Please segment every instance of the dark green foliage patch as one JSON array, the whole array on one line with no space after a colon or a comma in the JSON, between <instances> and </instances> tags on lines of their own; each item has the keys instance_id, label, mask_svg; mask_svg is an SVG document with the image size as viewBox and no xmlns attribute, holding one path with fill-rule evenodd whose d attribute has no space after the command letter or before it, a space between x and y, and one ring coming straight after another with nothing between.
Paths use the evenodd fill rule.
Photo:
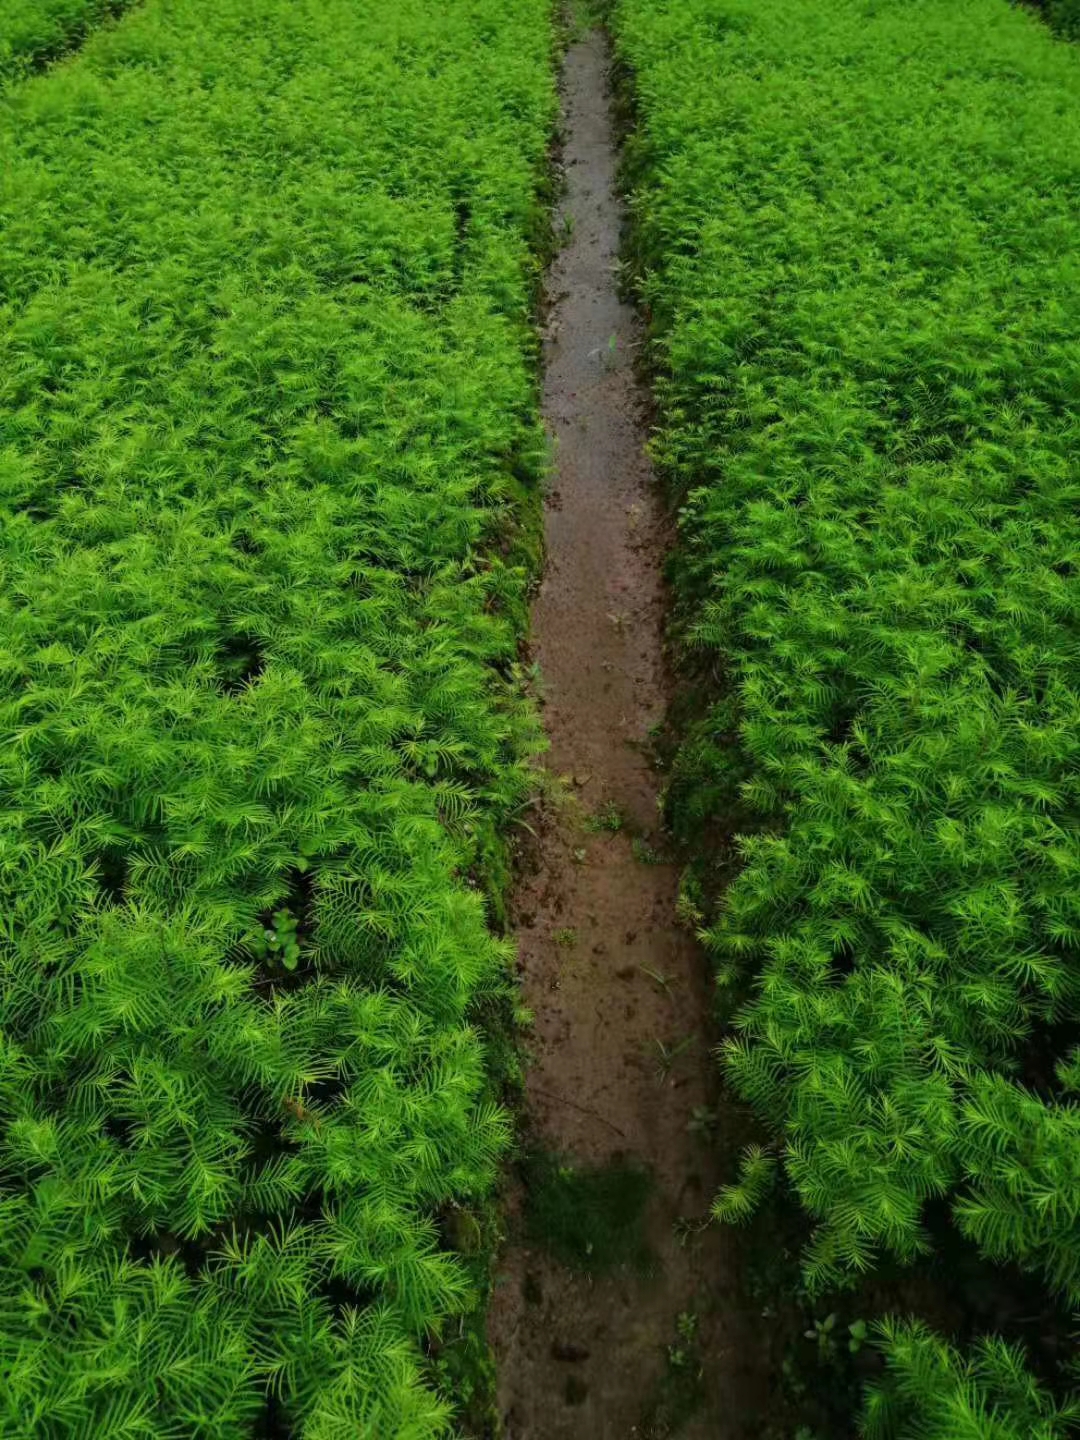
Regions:
<instances>
[{"instance_id":1,"label":"dark green foliage patch","mask_svg":"<svg viewBox=\"0 0 1080 1440\"><path fill-rule=\"evenodd\" d=\"M9 83L33 69L59 57L82 41L84 37L103 21L122 14L136 0L0 0L0 85Z\"/></svg>"},{"instance_id":2,"label":"dark green foliage patch","mask_svg":"<svg viewBox=\"0 0 1080 1440\"><path fill-rule=\"evenodd\" d=\"M639 1270L648 1269L651 1257L644 1231L645 1212L653 1186L648 1170L620 1159L603 1166L579 1166L540 1151L527 1156L522 1168L525 1191L526 1232L531 1242L544 1248L567 1266L600 1275L624 1264Z\"/></svg>"}]
</instances>

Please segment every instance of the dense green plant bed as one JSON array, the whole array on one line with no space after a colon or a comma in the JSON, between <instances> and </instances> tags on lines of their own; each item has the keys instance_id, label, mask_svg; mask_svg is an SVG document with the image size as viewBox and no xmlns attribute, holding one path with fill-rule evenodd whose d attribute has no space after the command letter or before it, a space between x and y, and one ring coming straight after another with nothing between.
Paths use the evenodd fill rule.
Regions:
<instances>
[{"instance_id":1,"label":"dense green plant bed","mask_svg":"<svg viewBox=\"0 0 1080 1440\"><path fill-rule=\"evenodd\" d=\"M947 1200L955 1226L985 1255L1036 1271L1066 1303L1080 1299L1080 1074L1073 1052L1080 1015L1080 478L1075 467L1080 428L1080 266L1072 240L1080 193L1080 54L1052 38L1034 15L993 0L618 0L613 21L641 124L629 157L640 293L650 312L662 423L656 450L682 507L675 569L684 637L715 702L687 735L670 786L673 823L694 844L735 815L756 817L741 845L743 869L721 904L698 873L703 931L738 1010L726 1070L777 1137L717 1203L721 1216L744 1214L779 1164L818 1226L805 1266L814 1286L840 1285L885 1253L908 1259L928 1249L927 1202ZM945 1431L924 1418L895 1434L1035 1434L1021 1426Z\"/></svg>"},{"instance_id":2,"label":"dense green plant bed","mask_svg":"<svg viewBox=\"0 0 1080 1440\"><path fill-rule=\"evenodd\" d=\"M490 1183L508 1128L485 1079L484 1012L506 991L506 948L487 928L484 887L499 883L500 831L522 800L534 730L514 673L527 579L518 525L542 462L530 321L538 191L554 109L548 0L152 0L94 37L73 63L10 89L0 123L0 907L0 1431L6 1437L428 1437L450 1429L451 1407L430 1381L426 1347L475 1298L467 1269L441 1242Z\"/></svg>"},{"instance_id":3,"label":"dense green plant bed","mask_svg":"<svg viewBox=\"0 0 1080 1440\"><path fill-rule=\"evenodd\" d=\"M32 68L57 57L76 44L100 21L121 14L134 0L0 0L0 83L9 82Z\"/></svg>"}]
</instances>

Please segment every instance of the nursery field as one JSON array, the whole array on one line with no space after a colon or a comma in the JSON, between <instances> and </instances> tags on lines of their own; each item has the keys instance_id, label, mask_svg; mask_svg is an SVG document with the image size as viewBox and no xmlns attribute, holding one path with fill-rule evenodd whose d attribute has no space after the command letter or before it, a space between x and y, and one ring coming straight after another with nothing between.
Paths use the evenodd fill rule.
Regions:
<instances>
[{"instance_id":1,"label":"nursery field","mask_svg":"<svg viewBox=\"0 0 1080 1440\"><path fill-rule=\"evenodd\" d=\"M537 739L515 675L528 552L518 528L541 464L531 312L542 211L537 197L555 105L548 0L150 0L92 35L73 61L9 88L0 111L0 1337L0 1431L6 1437L426 1437L450 1431L454 1404L434 1359L443 1322L477 1303L471 1270L442 1243L454 1214L489 1191L508 1130L486 1074L483 1022L507 993L507 947L488 927L504 864L499 833L526 793L525 762ZM77 6L8 5L0 15L4 46L45 44Z\"/></svg>"},{"instance_id":2,"label":"nursery field","mask_svg":"<svg viewBox=\"0 0 1080 1440\"><path fill-rule=\"evenodd\" d=\"M740 872L720 903L718 860L701 863L688 891L736 1017L725 1070L775 1138L746 1155L742 1179L719 1194L716 1214L739 1219L781 1178L817 1223L803 1267L812 1293L843 1285L886 1259L908 1262L932 1249L943 1214L984 1257L1038 1277L1065 1308L1080 1301L1080 962L1080 518L1080 265L1074 243L1080 196L1080 56L1029 12L994 1L617 0L613 27L637 114L629 158L640 296L648 308L662 421L655 451L682 506L675 569L681 636L714 701L686 733L668 795L672 823L691 845L718 825L742 831ZM892 1324L882 1336L890 1373L870 1402L866 1434L933 1439L1059 1437L1072 1426L1001 1342L958 1356L921 1327Z\"/></svg>"},{"instance_id":3,"label":"nursery field","mask_svg":"<svg viewBox=\"0 0 1080 1440\"><path fill-rule=\"evenodd\" d=\"M1042 18L1005 0L0 0L0 1435L11 1440L427 1440L493 1422L490 1356L483 1347L495 1183L511 1146L501 1082L516 1066L511 834L527 830L542 890L532 990L558 1022L533 1037L553 1173L575 1176L566 1138L662 1171L664 1242L691 1256L767 1205L807 1222L800 1291L810 1304L949 1269L958 1255L990 1294L1035 1297L1028 1330L869 1314L850 1332L867 1440L1061 1440L1080 1429L1071 1314L1080 1306L1080 48L1055 37ZM582 1435L611 1389L771 1365L757 1298L719 1292L700 1326L694 1265L651 1289L536 1280L530 1252L514 1336L534 1340L516 1440ZM678 697L669 692L658 578L666 529L640 464L648 398L635 392L636 318L619 305L619 214L599 8L608 18L631 223L625 259L646 322L654 455L677 509L672 630L682 664ZM540 688L526 644L542 494L563 514L548 576L546 634L564 646ZM755 1112L761 1140L702 1213L733 1091ZM656 816L652 747L674 697L678 747L665 781L669 835L639 824L614 791L632 769L634 804ZM690 919L719 978L728 1099L715 1098ZM559 163L575 283L537 305ZM552 1331L552 1294L570 1296L588 1345ZM579 47L557 123L556 45ZM1080 33L1075 0L1050 0L1058 36ZM724 1440L739 1440L739 1396L722 1397ZM539 782L545 713L560 764ZM830 1355L849 1335L807 1332Z\"/></svg>"}]
</instances>

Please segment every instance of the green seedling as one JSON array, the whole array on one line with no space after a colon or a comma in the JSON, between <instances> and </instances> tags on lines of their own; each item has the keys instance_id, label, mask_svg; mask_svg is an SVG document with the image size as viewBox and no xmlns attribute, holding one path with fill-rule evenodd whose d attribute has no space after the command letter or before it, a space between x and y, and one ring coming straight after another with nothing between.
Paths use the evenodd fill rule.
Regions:
<instances>
[{"instance_id":1,"label":"green seedling","mask_svg":"<svg viewBox=\"0 0 1080 1440\"><path fill-rule=\"evenodd\" d=\"M836 1351L836 1340L835 1333L838 1317L835 1312L831 1312L823 1319L814 1318L813 1327L804 1331L805 1338L816 1341L819 1357L823 1359L831 1359Z\"/></svg>"},{"instance_id":2,"label":"green seedling","mask_svg":"<svg viewBox=\"0 0 1080 1440\"><path fill-rule=\"evenodd\" d=\"M598 833L616 833L622 829L625 823L624 817L616 805L610 803L601 810L588 817L585 823L588 830Z\"/></svg>"},{"instance_id":3,"label":"green seedling","mask_svg":"<svg viewBox=\"0 0 1080 1440\"><path fill-rule=\"evenodd\" d=\"M647 842L644 838L639 836L633 839L631 848L634 857L640 864L653 865L666 863L663 854Z\"/></svg>"},{"instance_id":4,"label":"green seedling","mask_svg":"<svg viewBox=\"0 0 1080 1440\"><path fill-rule=\"evenodd\" d=\"M645 964L639 964L638 969L649 978L673 1000L672 986L676 981L676 977L670 976Z\"/></svg>"},{"instance_id":5,"label":"green seedling","mask_svg":"<svg viewBox=\"0 0 1080 1440\"><path fill-rule=\"evenodd\" d=\"M694 1352L698 1336L698 1317L694 1312L684 1311L678 1315L676 1325L678 1340L667 1348L669 1361L675 1369L683 1369L696 1359Z\"/></svg>"},{"instance_id":6,"label":"green seedling","mask_svg":"<svg viewBox=\"0 0 1080 1440\"><path fill-rule=\"evenodd\" d=\"M869 1328L867 1322L860 1318L849 1325L848 1330L849 1334L848 1347L850 1353L855 1354L859 1352L867 1341L869 1336Z\"/></svg>"},{"instance_id":7,"label":"green seedling","mask_svg":"<svg viewBox=\"0 0 1080 1440\"><path fill-rule=\"evenodd\" d=\"M713 1134L719 1123L719 1116L716 1110L707 1106L695 1106L687 1123L687 1130L691 1133L705 1137Z\"/></svg>"},{"instance_id":8,"label":"green seedling","mask_svg":"<svg viewBox=\"0 0 1080 1440\"><path fill-rule=\"evenodd\" d=\"M654 1045L659 1057L657 1072L658 1079L662 1082L666 1082L676 1061L680 1056L688 1051L694 1042L694 1035L688 1035L682 1040L675 1044L669 1045L658 1039L654 1040Z\"/></svg>"}]
</instances>

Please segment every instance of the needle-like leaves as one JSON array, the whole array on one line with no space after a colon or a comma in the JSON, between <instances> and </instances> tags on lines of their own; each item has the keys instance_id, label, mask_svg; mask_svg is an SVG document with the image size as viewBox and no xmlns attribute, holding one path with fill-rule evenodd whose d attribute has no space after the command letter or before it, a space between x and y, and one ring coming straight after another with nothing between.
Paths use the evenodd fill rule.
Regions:
<instances>
[{"instance_id":1,"label":"needle-like leaves","mask_svg":"<svg viewBox=\"0 0 1080 1440\"><path fill-rule=\"evenodd\" d=\"M554 110L548 0L150 0L95 34L73 61L8 89L0 122L0 1260L0 1432L14 1440L245 1437L271 1422L298 1437L431 1437L448 1431L451 1410L430 1386L424 1344L472 1299L467 1270L438 1246L437 1213L490 1187L508 1127L489 1096L477 1007L507 982L506 947L488 932L484 897L502 824L523 801L535 728L514 673L527 578L514 537L518 506L542 466L529 319L537 197Z\"/></svg>"},{"instance_id":2,"label":"needle-like leaves","mask_svg":"<svg viewBox=\"0 0 1080 1440\"><path fill-rule=\"evenodd\" d=\"M1054 1072L1080 1021L1080 603L1080 264L1074 244L1080 144L1080 49L1059 42L1033 13L998 0L616 0L613 27L639 115L629 158L638 289L648 308L662 422L654 449L682 506L675 562L682 633L709 702L681 748L669 795L672 823L692 842L706 826L741 830L742 871L702 927L738 1009L725 1060L731 1081L771 1125L787 1177L819 1225L805 1263L811 1285L825 1287L871 1267L883 1250L908 1260L927 1250L926 1202L948 1196L959 1226L988 1256L1037 1270L1070 1301L1080 1301L1079 1141L1074 1100ZM980 1400L954 1422L876 1432L908 1436L1058 1434L1050 1420L983 1425ZM738 1218L765 1187L760 1160L720 1194L717 1213ZM949 1358L951 1406L979 1378Z\"/></svg>"}]
</instances>

